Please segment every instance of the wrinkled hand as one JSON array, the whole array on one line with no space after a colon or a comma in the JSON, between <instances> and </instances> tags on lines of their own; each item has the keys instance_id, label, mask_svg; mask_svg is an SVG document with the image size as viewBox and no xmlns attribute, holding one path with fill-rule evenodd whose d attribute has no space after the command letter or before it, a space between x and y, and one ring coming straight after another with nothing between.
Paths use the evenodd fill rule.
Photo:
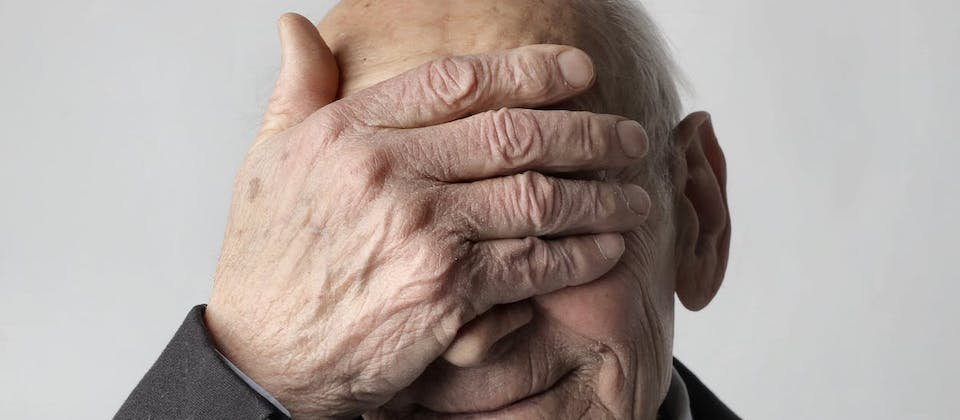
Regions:
<instances>
[{"instance_id":1,"label":"wrinkled hand","mask_svg":"<svg viewBox=\"0 0 960 420\"><path fill-rule=\"evenodd\" d=\"M616 265L624 249L621 233L639 227L649 210L649 197L639 186L552 177L544 174L622 167L637 163L648 147L640 125L619 117L579 112L518 109L555 103L584 91L593 80L592 66L584 53L569 47L538 45L493 54L437 60L334 103L338 71L331 53L309 20L290 14L281 20L284 57L280 79L261 133L239 171L215 286L206 314L207 325L220 350L253 379L269 391L297 417L335 417L356 415L381 405L413 381L446 350L464 324L493 307L594 280Z\"/></svg>"}]
</instances>

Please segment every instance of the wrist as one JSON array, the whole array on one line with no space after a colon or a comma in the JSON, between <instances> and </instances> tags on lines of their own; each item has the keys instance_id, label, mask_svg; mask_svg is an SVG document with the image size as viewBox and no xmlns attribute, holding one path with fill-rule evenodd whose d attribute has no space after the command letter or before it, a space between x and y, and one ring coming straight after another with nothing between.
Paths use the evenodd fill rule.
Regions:
<instances>
[{"instance_id":1,"label":"wrist","mask_svg":"<svg viewBox=\"0 0 960 420\"><path fill-rule=\"evenodd\" d=\"M248 378L261 386L275 396L275 390L269 388L269 379L255 361L264 359L255 355L256 351L251 348L251 340L244 339L241 335L238 321L241 317L229 315L212 299L204 311L204 319L205 327L212 344L222 357Z\"/></svg>"},{"instance_id":2,"label":"wrist","mask_svg":"<svg viewBox=\"0 0 960 420\"><path fill-rule=\"evenodd\" d=\"M274 353L259 350L253 345L254 341L244 331L259 330L250 328L243 323L241 315L234 315L216 302L216 299L211 299L204 312L204 323L212 344L228 364L256 391L292 418L331 419L354 419L364 412L356 407L360 404L345 404L350 398L335 398L331 396L342 394L337 392L324 392L326 397L317 402L317 390L324 389L330 390L343 389L323 383L325 379L338 376L330 369L311 369L304 366L291 366L297 360L308 360L309 356L299 356L283 350L278 345L270 346ZM278 375L272 372L285 372ZM283 366L276 365L282 362Z\"/></svg>"}]
</instances>

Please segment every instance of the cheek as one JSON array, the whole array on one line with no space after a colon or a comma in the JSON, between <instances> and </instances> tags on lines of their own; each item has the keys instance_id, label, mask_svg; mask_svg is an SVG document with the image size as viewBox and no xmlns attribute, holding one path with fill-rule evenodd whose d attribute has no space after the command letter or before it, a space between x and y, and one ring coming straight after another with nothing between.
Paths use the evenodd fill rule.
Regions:
<instances>
[{"instance_id":1,"label":"cheek","mask_svg":"<svg viewBox=\"0 0 960 420\"><path fill-rule=\"evenodd\" d=\"M586 371L591 373L585 379L594 391L593 403L613 413L621 413L617 417L631 417L630 413L643 398L637 399L638 393L648 388L637 382L638 368L644 363L638 342L643 340L643 324L639 281L625 270L615 270L602 278L582 286L564 289L535 299L540 314L548 322L557 327L566 335L567 343L580 343L582 350L594 354L602 354L601 360L584 359L591 367ZM571 396L571 400L581 400L584 395Z\"/></svg>"},{"instance_id":2,"label":"cheek","mask_svg":"<svg viewBox=\"0 0 960 420\"><path fill-rule=\"evenodd\" d=\"M639 310L640 296L639 281L624 270L619 267L600 279L585 285L563 289L534 299L541 313L548 321L587 339L598 341L608 345L632 341L641 314Z\"/></svg>"},{"instance_id":3,"label":"cheek","mask_svg":"<svg viewBox=\"0 0 960 420\"><path fill-rule=\"evenodd\" d=\"M652 307L645 307L649 299L651 276L649 271L639 269L640 264L635 264L629 271L622 264L600 279L582 286L564 289L535 299L540 316L544 316L544 321L558 328L568 344L578 343L588 353L605 352L597 364L584 359L590 367L585 372L592 372L585 379L594 391L591 403L612 413L618 418L652 418L664 395L669 375L672 319L664 316ZM582 399L582 395L571 396L572 401Z\"/></svg>"}]
</instances>

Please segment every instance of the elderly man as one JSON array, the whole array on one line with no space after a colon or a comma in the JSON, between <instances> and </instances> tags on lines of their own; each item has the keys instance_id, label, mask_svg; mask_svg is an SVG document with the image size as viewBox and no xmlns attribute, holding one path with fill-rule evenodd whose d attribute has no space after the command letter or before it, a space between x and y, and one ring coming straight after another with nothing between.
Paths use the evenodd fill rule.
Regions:
<instances>
[{"instance_id":1,"label":"elderly man","mask_svg":"<svg viewBox=\"0 0 960 420\"><path fill-rule=\"evenodd\" d=\"M707 114L695 113L682 120L670 60L654 27L638 5L613 0L342 1L317 28L297 14L282 17L283 67L261 131L240 171L210 305L197 307L117 415L121 418L510 418L724 419L736 417L672 357L674 294L690 310L705 307L720 286L726 265L730 226L725 196L725 162Z\"/></svg>"}]
</instances>

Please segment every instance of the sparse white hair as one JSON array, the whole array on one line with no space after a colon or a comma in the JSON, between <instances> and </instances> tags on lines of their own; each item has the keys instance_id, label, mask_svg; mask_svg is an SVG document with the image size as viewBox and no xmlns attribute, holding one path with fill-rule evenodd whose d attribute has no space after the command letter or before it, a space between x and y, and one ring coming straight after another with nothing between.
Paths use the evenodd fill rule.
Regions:
<instances>
[{"instance_id":1,"label":"sparse white hair","mask_svg":"<svg viewBox=\"0 0 960 420\"><path fill-rule=\"evenodd\" d=\"M620 115L634 119L644 126L650 139L650 151L643 165L624 174L627 178L650 179L651 194L661 198L658 202L665 206L669 205L667 198L672 196L671 177L672 163L676 156L672 153L671 140L673 129L681 119L682 105L678 90L682 83L682 79L669 51L667 42L643 6L634 0L572 0L570 4L580 16L578 39L583 49L593 58L597 72L597 82L593 92L577 100L582 106L590 111Z\"/></svg>"}]
</instances>

